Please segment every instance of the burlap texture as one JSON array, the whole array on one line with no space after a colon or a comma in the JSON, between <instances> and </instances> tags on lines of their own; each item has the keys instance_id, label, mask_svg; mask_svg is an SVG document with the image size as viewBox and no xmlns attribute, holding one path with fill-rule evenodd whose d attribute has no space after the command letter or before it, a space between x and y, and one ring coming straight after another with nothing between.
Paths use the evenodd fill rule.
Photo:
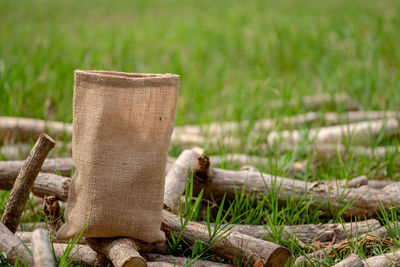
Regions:
<instances>
[{"instance_id":1,"label":"burlap texture","mask_svg":"<svg viewBox=\"0 0 400 267\"><path fill-rule=\"evenodd\" d=\"M75 80L73 106L73 157L76 170L70 190L65 214L66 222L57 233L58 239L68 239L79 233L84 227L88 223L83 235L87 237L111 237L122 236L135 238L148 242L164 241L165 237L161 230L164 184L164 175L168 149L175 121L179 76L170 74L137 74L102 71L75 71Z\"/></svg>"}]
</instances>

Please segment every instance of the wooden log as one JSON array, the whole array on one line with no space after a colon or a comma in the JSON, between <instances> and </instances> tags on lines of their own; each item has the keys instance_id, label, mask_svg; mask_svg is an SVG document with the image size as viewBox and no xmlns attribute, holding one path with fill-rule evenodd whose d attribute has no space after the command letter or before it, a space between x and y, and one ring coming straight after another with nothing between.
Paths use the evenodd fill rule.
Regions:
<instances>
[{"instance_id":1,"label":"wooden log","mask_svg":"<svg viewBox=\"0 0 400 267\"><path fill-rule=\"evenodd\" d=\"M171 211L175 211L177 209L180 196L184 193L186 186L187 178L188 180L189 171L194 168L198 168L198 158L204 153L203 149L196 147L196 148L184 150L170 168L166 176L165 180L164 203L164 207ZM193 166L194 163L197 166Z\"/></svg>"},{"instance_id":2,"label":"wooden log","mask_svg":"<svg viewBox=\"0 0 400 267\"><path fill-rule=\"evenodd\" d=\"M380 266L395 267L400 266L400 250L396 250L396 251L388 253L386 253L381 255L368 258L363 261L366 267L373 267Z\"/></svg>"},{"instance_id":3,"label":"wooden log","mask_svg":"<svg viewBox=\"0 0 400 267\"><path fill-rule=\"evenodd\" d=\"M53 257L52 250L48 234L46 230L42 229L37 229L33 232L32 236L32 240L33 250L32 249L34 260L34 266L37 267L50 267L55 266L55 262Z\"/></svg>"},{"instance_id":4,"label":"wooden log","mask_svg":"<svg viewBox=\"0 0 400 267\"><path fill-rule=\"evenodd\" d=\"M363 262L357 254L350 254L347 258L336 264L332 267L364 267L364 263ZM374 265L377 266L384 266L382 265Z\"/></svg>"},{"instance_id":5,"label":"wooden log","mask_svg":"<svg viewBox=\"0 0 400 267\"><path fill-rule=\"evenodd\" d=\"M302 141L305 134L307 134L307 139L319 143L340 142L344 139L368 136L375 136L384 128L386 131L391 132L399 129L399 123L397 119L393 118L385 119L352 123L340 125L324 127L312 129L307 132L300 130L276 132L272 132L268 135L267 140L269 145L279 142L297 144Z\"/></svg>"},{"instance_id":6,"label":"wooden log","mask_svg":"<svg viewBox=\"0 0 400 267\"><path fill-rule=\"evenodd\" d=\"M2 223L13 233L15 233L19 224L22 214L35 180L46 157L50 150L54 147L55 143L52 138L45 134L40 134L39 138L22 167L16 179L12 190L9 196L2 218Z\"/></svg>"},{"instance_id":7,"label":"wooden log","mask_svg":"<svg viewBox=\"0 0 400 267\"><path fill-rule=\"evenodd\" d=\"M187 125L179 127L175 127L173 141L185 143L200 143L204 142L204 136L214 137L216 136L221 137L228 134L239 133L250 128L254 131L272 131L276 126L281 125L293 127L303 124L319 121L329 125L341 123L348 123L369 120L374 120L397 117L398 113L393 111L356 111L343 113L331 112L326 113L310 112L303 114L279 118L280 119L262 119L252 122L247 120L239 122L232 121L224 122L213 122L209 124L199 125Z\"/></svg>"},{"instance_id":8,"label":"wooden log","mask_svg":"<svg viewBox=\"0 0 400 267\"><path fill-rule=\"evenodd\" d=\"M149 263L160 262L164 262L172 264L176 266L185 266L188 261L188 259L183 257L178 257L170 255L150 254L143 254L143 256L149 264ZM202 260L198 260L191 265L193 267L226 267L231 266L233 265L220 263L209 261Z\"/></svg>"},{"instance_id":9,"label":"wooden log","mask_svg":"<svg viewBox=\"0 0 400 267\"><path fill-rule=\"evenodd\" d=\"M16 139L24 141L32 138L36 138L43 132L47 133L55 138L61 138L65 136L72 136L72 124L54 121L46 121L38 119L15 117L6 117L2 116L4 117L0 117L0 141L8 140L12 140Z\"/></svg>"},{"instance_id":10,"label":"wooden log","mask_svg":"<svg viewBox=\"0 0 400 267\"><path fill-rule=\"evenodd\" d=\"M0 161L0 189L5 190L9 190L12 188L16 178L17 178L18 174L24 163L24 161ZM74 168L73 162L72 158L57 158L55 159L46 159L43 164L40 170L42 172L51 173L56 172L62 175L66 176L70 176Z\"/></svg>"},{"instance_id":11,"label":"wooden log","mask_svg":"<svg viewBox=\"0 0 400 267\"><path fill-rule=\"evenodd\" d=\"M88 238L87 241L89 245L97 251L102 253L106 255L115 267L126 267L130 266L145 267L147 266L146 262L142 256L138 253L139 247L136 241L130 238L120 238L116 239L106 238Z\"/></svg>"},{"instance_id":12,"label":"wooden log","mask_svg":"<svg viewBox=\"0 0 400 267\"><path fill-rule=\"evenodd\" d=\"M18 258L19 262L23 261L27 263L28 266L33 266L34 261L33 258L25 248L23 244L4 224L0 222L0 252L6 253L7 257L5 260L11 264L14 264L16 259Z\"/></svg>"},{"instance_id":13,"label":"wooden log","mask_svg":"<svg viewBox=\"0 0 400 267\"><path fill-rule=\"evenodd\" d=\"M343 188L332 185L323 181L308 183L304 181L265 174L257 172L237 171L232 171L215 168L210 168L205 177L200 177L195 180L194 190L198 192L203 189L206 196L211 196L216 199L220 199L226 194L227 198L233 199L236 192L241 192L245 187L245 193L258 197L262 197L270 192L271 190L275 192L279 200L284 201L289 197L300 200L307 199L316 203L325 211L329 211L342 209L348 202L353 203L344 211L343 216L347 217L351 216L370 217L376 216L381 206L386 207L400 204L400 194L397 193L400 188L400 184L397 183L379 190L363 186L359 188Z\"/></svg>"},{"instance_id":14,"label":"wooden log","mask_svg":"<svg viewBox=\"0 0 400 267\"><path fill-rule=\"evenodd\" d=\"M255 146L253 143L257 143L260 137L260 131L251 133L246 140L239 139L231 135L221 137L219 136L214 136L210 138L202 138L204 139L195 138L191 139L189 135L184 145L199 145L203 144L214 145L223 145L227 149L232 149L245 142L245 149L252 151L269 151L272 146L279 144L285 144L286 150L289 146L290 150L304 140L317 144L341 142L350 138L364 138L376 136L383 129L387 132L394 132L399 130L399 122L394 118L357 122L346 124L301 130L271 131L266 137L265 142Z\"/></svg>"},{"instance_id":15,"label":"wooden log","mask_svg":"<svg viewBox=\"0 0 400 267\"><path fill-rule=\"evenodd\" d=\"M212 252L219 256L229 260L239 259L240 256L247 264L252 264L257 260L262 259L264 266L283 266L291 256L289 251L285 248L276 244L232 231L226 238L220 238L219 242L213 239L214 245L211 249ZM193 243L198 240L208 243L211 241L207 227L199 223L189 221L183 231L182 237L186 242ZM167 232L171 231L176 237L181 233L181 225L179 217L163 209L163 218L162 229Z\"/></svg>"},{"instance_id":16,"label":"wooden log","mask_svg":"<svg viewBox=\"0 0 400 267\"><path fill-rule=\"evenodd\" d=\"M355 156L363 156L369 158L375 158L380 159L384 158L388 154L397 153L400 147L392 146L385 147L379 146L374 148L359 146L352 146L347 149L344 145L340 144L317 144L315 147L311 146L307 147L305 151L314 151L314 158L330 159L339 156L344 157L346 153L350 153ZM293 149L293 146L288 146L287 149Z\"/></svg>"},{"instance_id":17,"label":"wooden log","mask_svg":"<svg viewBox=\"0 0 400 267\"><path fill-rule=\"evenodd\" d=\"M356 236L373 231L381 227L381 225L379 221L375 219L370 219L364 221L344 223L313 224L295 225L283 225L283 230L282 239L287 240L294 238L304 243L312 243L313 241L324 242L331 242L334 240L336 243L348 238ZM244 225L238 224L233 227L232 230L257 238L272 238L272 231L268 225Z\"/></svg>"},{"instance_id":18,"label":"wooden log","mask_svg":"<svg viewBox=\"0 0 400 267\"><path fill-rule=\"evenodd\" d=\"M71 178L65 177L50 173L39 173L33 186L32 192L35 196L43 198L43 197L48 196L54 195L58 199L62 201L66 201L68 197L69 190L71 182Z\"/></svg>"}]
</instances>

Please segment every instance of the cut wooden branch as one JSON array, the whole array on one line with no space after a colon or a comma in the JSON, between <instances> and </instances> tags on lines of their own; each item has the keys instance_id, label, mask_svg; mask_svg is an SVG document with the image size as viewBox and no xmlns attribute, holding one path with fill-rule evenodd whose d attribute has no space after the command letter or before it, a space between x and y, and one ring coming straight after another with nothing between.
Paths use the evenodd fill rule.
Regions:
<instances>
[{"instance_id":1,"label":"cut wooden branch","mask_svg":"<svg viewBox=\"0 0 400 267\"><path fill-rule=\"evenodd\" d=\"M71 178L65 177L50 173L39 173L38 177L37 177L32 190L33 194L38 197L53 196L62 201L66 201L68 197L68 194L71 182Z\"/></svg>"},{"instance_id":2,"label":"cut wooden branch","mask_svg":"<svg viewBox=\"0 0 400 267\"><path fill-rule=\"evenodd\" d=\"M363 156L369 158L374 158L381 159L385 157L386 155L391 154L397 153L399 151L399 147L394 146L382 147L379 146L374 148L359 146L352 146L347 148L341 144L318 144L315 146L310 146L306 148L306 151L314 151L314 158L318 158L329 159L339 156L343 157L350 152L353 156ZM293 146L288 146L287 149L289 150L293 149Z\"/></svg>"},{"instance_id":3,"label":"cut wooden branch","mask_svg":"<svg viewBox=\"0 0 400 267\"><path fill-rule=\"evenodd\" d=\"M0 161L0 189L5 190L11 190L20 170L24 164L24 161L20 160L21 161ZM56 172L62 175L66 176L70 176L74 168L73 162L72 158L57 158L55 159L46 159L43 164L40 170L42 172L51 173Z\"/></svg>"},{"instance_id":4,"label":"cut wooden branch","mask_svg":"<svg viewBox=\"0 0 400 267\"><path fill-rule=\"evenodd\" d=\"M318 121L324 122L329 125L341 123L348 123L369 120L374 120L397 117L399 113L392 111L358 111L354 112L338 113L334 112L322 113L314 112L275 119L261 119L253 122L249 121L236 122L232 121L224 122L214 122L209 124L199 125L188 125L174 128L173 140L186 144L191 143L200 143L204 142L204 136L213 137L221 137L228 134L239 133L248 129L252 129L252 131L272 131L276 126L280 125L292 127L307 123L312 123Z\"/></svg>"},{"instance_id":5,"label":"cut wooden branch","mask_svg":"<svg viewBox=\"0 0 400 267\"><path fill-rule=\"evenodd\" d=\"M331 241L339 242L347 238L349 238L373 231L381 227L381 225L378 220L372 219L349 223L310 224L300 225L283 225L282 239L286 240L294 238L304 243L312 243L313 241L324 242L333 242ZM273 238L273 232L268 225L242 225L238 224L233 227L232 230L257 238Z\"/></svg>"},{"instance_id":6,"label":"cut wooden branch","mask_svg":"<svg viewBox=\"0 0 400 267\"><path fill-rule=\"evenodd\" d=\"M148 262L148 264L154 262L164 262L172 264L176 266L185 266L189 262L187 258L182 257L178 257L170 255L150 254L143 254L143 256ZM220 263L209 261L201 260L197 260L190 266L195 267L226 267L231 266L233 265Z\"/></svg>"},{"instance_id":7,"label":"cut wooden branch","mask_svg":"<svg viewBox=\"0 0 400 267\"><path fill-rule=\"evenodd\" d=\"M34 260L34 266L37 267L50 267L55 266L55 262L53 257L52 250L48 234L46 230L42 229L37 229L33 232L32 236L32 240L33 250L32 249Z\"/></svg>"},{"instance_id":8,"label":"cut wooden branch","mask_svg":"<svg viewBox=\"0 0 400 267\"><path fill-rule=\"evenodd\" d=\"M9 196L2 218L2 223L13 233L15 233L19 224L22 214L36 178L45 159L50 150L54 147L55 143L52 138L45 134L40 134L39 138L22 167L16 179L12 190Z\"/></svg>"},{"instance_id":9,"label":"cut wooden branch","mask_svg":"<svg viewBox=\"0 0 400 267\"><path fill-rule=\"evenodd\" d=\"M284 147L292 149L302 141L314 142L315 144L328 143L335 143L352 138L364 139L375 136L383 130L389 133L394 132L399 130L399 124L397 119L394 118L357 122L346 124L301 130L272 131L264 138L265 142L260 143L260 138L264 135L258 131L252 132L246 140L236 138L235 136L230 135L219 137L221 136L213 136L209 138L198 139L197 137L192 139L187 138L184 145L198 145L202 144L217 145L221 145L228 149L234 148L240 145L245 145L246 150L255 151L267 151L274 145L281 144L285 144ZM255 146L254 144L261 143Z\"/></svg>"},{"instance_id":10,"label":"cut wooden branch","mask_svg":"<svg viewBox=\"0 0 400 267\"><path fill-rule=\"evenodd\" d=\"M271 132L267 138L268 144L273 144L279 142L298 144L306 135L307 140L313 141L316 143L340 142L344 139L368 136L374 136L380 133L383 129L388 132L392 132L399 129L399 124L398 120L394 118L385 119L352 123L340 125L324 127L309 130L308 132L300 130L276 132Z\"/></svg>"},{"instance_id":11,"label":"cut wooden branch","mask_svg":"<svg viewBox=\"0 0 400 267\"><path fill-rule=\"evenodd\" d=\"M29 265L27 266L33 266L34 261L33 258L26 249L21 241L2 223L0 221L0 252L7 254L5 260L11 264L14 264L16 259L18 258L19 262L24 261Z\"/></svg>"},{"instance_id":12,"label":"cut wooden branch","mask_svg":"<svg viewBox=\"0 0 400 267\"><path fill-rule=\"evenodd\" d=\"M132 239L128 238L120 238L116 239L106 238L88 238L87 241L89 245L97 251L102 253L106 255L115 267L126 267L130 266L145 267L147 266L146 262L142 256L138 253L139 247L136 242Z\"/></svg>"},{"instance_id":13,"label":"cut wooden branch","mask_svg":"<svg viewBox=\"0 0 400 267\"><path fill-rule=\"evenodd\" d=\"M198 168L198 158L204 153L203 149L197 147L192 149L184 150L170 168L166 176L165 180L164 203L164 207L171 211L175 211L177 209L180 196L184 193L186 186L187 178L188 180L189 170L196 168ZM192 165L195 164L195 166Z\"/></svg>"},{"instance_id":14,"label":"cut wooden branch","mask_svg":"<svg viewBox=\"0 0 400 267\"><path fill-rule=\"evenodd\" d=\"M386 266L395 267L400 266L400 250L396 250L396 251L388 253L383 254L381 255L368 258L363 261L366 267Z\"/></svg>"},{"instance_id":15,"label":"cut wooden branch","mask_svg":"<svg viewBox=\"0 0 400 267\"><path fill-rule=\"evenodd\" d=\"M15 139L22 140L28 140L32 138L35 139L43 132L47 133L55 138L61 138L65 136L72 136L72 124L54 121L46 121L38 119L15 117L0 117L0 140L2 141L6 140L6 141Z\"/></svg>"},{"instance_id":16,"label":"cut wooden branch","mask_svg":"<svg viewBox=\"0 0 400 267\"><path fill-rule=\"evenodd\" d=\"M347 258L336 264L332 267L364 267L364 263L363 262L357 254L350 254ZM384 266L382 265L374 265L377 266Z\"/></svg>"},{"instance_id":17,"label":"cut wooden branch","mask_svg":"<svg viewBox=\"0 0 400 267\"><path fill-rule=\"evenodd\" d=\"M244 261L249 264L253 264L256 260L261 259L266 266L283 266L290 257L290 253L286 248L270 242L255 238L233 231L228 234L220 236L214 240L210 240L209 232L207 227L199 223L193 222L189 222L183 230L182 237L186 242L193 243L198 240L212 244L211 251L217 255L226 259L233 260L242 257ZM173 235L177 236L180 235L182 229L179 217L165 210L163 212L163 220L162 229L167 232L171 231Z\"/></svg>"},{"instance_id":18,"label":"cut wooden branch","mask_svg":"<svg viewBox=\"0 0 400 267\"><path fill-rule=\"evenodd\" d=\"M234 199L236 192L240 192L244 189L245 193L249 195L261 198L268 194L272 191L280 201L285 201L289 198L300 201L309 200L317 204L323 210L328 212L342 209L347 205L349 206L343 211L343 216L347 217L351 216L370 217L376 216L381 207L385 208L400 204L400 184L397 183L379 190L363 186L359 188L344 188L332 185L324 181L309 183L304 181L265 174L259 172L233 171L211 168L205 177L199 177L199 179L194 179L195 183L194 188L197 193L203 189L206 196L211 196L217 199L221 199L226 194L227 198Z\"/></svg>"}]
</instances>

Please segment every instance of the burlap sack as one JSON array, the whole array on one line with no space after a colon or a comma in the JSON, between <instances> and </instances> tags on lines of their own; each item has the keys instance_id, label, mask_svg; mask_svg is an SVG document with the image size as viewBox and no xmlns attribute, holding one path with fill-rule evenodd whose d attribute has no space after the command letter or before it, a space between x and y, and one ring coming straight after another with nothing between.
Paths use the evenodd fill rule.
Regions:
<instances>
[{"instance_id":1,"label":"burlap sack","mask_svg":"<svg viewBox=\"0 0 400 267\"><path fill-rule=\"evenodd\" d=\"M113 237L117 236L132 237L148 242L164 241L165 237L161 230L165 167L170 140L175 120L179 76L168 74L137 74L102 71L75 71L75 82L73 106L73 157L76 170L69 193L65 215L66 221L57 234L58 239L68 239L79 233L88 222L84 233L85 237Z\"/></svg>"}]
</instances>

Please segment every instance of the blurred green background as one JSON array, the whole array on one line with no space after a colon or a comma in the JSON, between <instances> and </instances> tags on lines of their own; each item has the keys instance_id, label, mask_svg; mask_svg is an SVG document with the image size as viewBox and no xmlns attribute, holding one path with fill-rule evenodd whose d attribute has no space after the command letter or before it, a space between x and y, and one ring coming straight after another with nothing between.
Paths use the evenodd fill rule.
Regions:
<instances>
[{"instance_id":1,"label":"blurred green background","mask_svg":"<svg viewBox=\"0 0 400 267\"><path fill-rule=\"evenodd\" d=\"M175 0L117 1L98 0L94 1L62 0L18 1L2 0L0 6L0 115L24 116L68 121L72 121L73 70L78 69L99 69L132 72L176 73L181 75L177 124L202 123L217 120L239 120L295 114L303 111L301 107L271 111L266 102L272 99L291 99L313 94L324 93L346 92L360 102L364 109L398 109L400 102L399 92L400 88L400 1L395 0L321 1L266 1L262 0L246 1L179 1Z\"/></svg>"}]
</instances>

